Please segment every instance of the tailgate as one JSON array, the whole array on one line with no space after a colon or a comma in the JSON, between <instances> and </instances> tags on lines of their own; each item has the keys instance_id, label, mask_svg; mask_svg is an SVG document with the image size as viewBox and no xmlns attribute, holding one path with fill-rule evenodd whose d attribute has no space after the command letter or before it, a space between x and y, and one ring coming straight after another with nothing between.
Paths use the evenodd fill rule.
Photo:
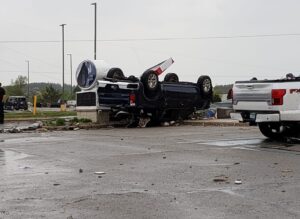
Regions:
<instances>
[{"instance_id":1,"label":"tailgate","mask_svg":"<svg viewBox=\"0 0 300 219\"><path fill-rule=\"evenodd\" d=\"M271 106L272 102L272 96L271 92L273 87L273 83L244 83L240 84L238 83L234 85L233 90L233 108L236 110L253 110L257 111L272 110L276 111L278 107Z\"/></svg>"},{"instance_id":2,"label":"tailgate","mask_svg":"<svg viewBox=\"0 0 300 219\"><path fill-rule=\"evenodd\" d=\"M122 107L135 106L136 102L136 94L139 89L139 84L137 83L120 82L100 81L99 79L98 84L98 90L99 104L103 106L116 107Z\"/></svg>"}]
</instances>

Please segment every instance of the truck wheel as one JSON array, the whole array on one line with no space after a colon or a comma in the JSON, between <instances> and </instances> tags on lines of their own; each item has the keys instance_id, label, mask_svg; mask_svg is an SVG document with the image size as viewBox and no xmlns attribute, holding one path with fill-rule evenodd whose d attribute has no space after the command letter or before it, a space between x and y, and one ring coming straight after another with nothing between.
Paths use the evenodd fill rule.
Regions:
<instances>
[{"instance_id":1,"label":"truck wheel","mask_svg":"<svg viewBox=\"0 0 300 219\"><path fill-rule=\"evenodd\" d=\"M112 68L108 71L107 76L109 78L116 79L120 80L125 78L124 75L123 71L121 69L117 68Z\"/></svg>"},{"instance_id":2,"label":"truck wheel","mask_svg":"<svg viewBox=\"0 0 300 219\"><path fill-rule=\"evenodd\" d=\"M280 140L282 140L284 136L281 124L277 123L259 123L259 128L262 134L267 137L271 139Z\"/></svg>"},{"instance_id":3,"label":"truck wheel","mask_svg":"<svg viewBox=\"0 0 300 219\"><path fill-rule=\"evenodd\" d=\"M157 97L160 85L159 86L159 82L157 74L153 71L145 71L141 77L141 81L144 87L144 92L147 97L151 99Z\"/></svg>"},{"instance_id":4,"label":"truck wheel","mask_svg":"<svg viewBox=\"0 0 300 219\"><path fill-rule=\"evenodd\" d=\"M207 97L211 98L212 96L212 85L211 80L209 76L203 75L205 76L200 76L197 82L197 84L200 89L201 93L204 98L209 98Z\"/></svg>"},{"instance_id":5,"label":"truck wheel","mask_svg":"<svg viewBox=\"0 0 300 219\"><path fill-rule=\"evenodd\" d=\"M175 83L179 82L179 79L177 74L175 73L168 73L164 78L164 82L171 82Z\"/></svg>"}]
</instances>

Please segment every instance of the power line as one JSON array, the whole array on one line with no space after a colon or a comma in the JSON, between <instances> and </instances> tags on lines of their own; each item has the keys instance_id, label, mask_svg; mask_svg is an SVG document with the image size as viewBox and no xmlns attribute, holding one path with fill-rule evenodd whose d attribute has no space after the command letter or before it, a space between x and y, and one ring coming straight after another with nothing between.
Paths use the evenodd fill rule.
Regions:
<instances>
[{"instance_id":1,"label":"power line","mask_svg":"<svg viewBox=\"0 0 300 219\"><path fill-rule=\"evenodd\" d=\"M257 38L278 37L296 37L300 36L300 33L289 33L285 34L264 34L246 35L242 35L220 36L214 36L192 37L177 37L171 38L173 37L157 38L132 38L108 39L98 40L96 41L107 42L124 42L145 41L166 41L187 40L194 40L225 39L247 38ZM2 44L9 43L59 43L62 41L58 40L0 40L1 45ZM65 40L65 42L92 42L95 40L83 39L80 39L76 40Z\"/></svg>"},{"instance_id":2,"label":"power line","mask_svg":"<svg viewBox=\"0 0 300 219\"><path fill-rule=\"evenodd\" d=\"M60 72L50 72L36 71L32 71L29 73L38 74L53 74L51 75L56 74L60 74ZM13 71L15 70L6 70L8 71L4 70L0 70L0 72L7 73L25 73L25 71L23 70L17 71L19 70Z\"/></svg>"}]
</instances>

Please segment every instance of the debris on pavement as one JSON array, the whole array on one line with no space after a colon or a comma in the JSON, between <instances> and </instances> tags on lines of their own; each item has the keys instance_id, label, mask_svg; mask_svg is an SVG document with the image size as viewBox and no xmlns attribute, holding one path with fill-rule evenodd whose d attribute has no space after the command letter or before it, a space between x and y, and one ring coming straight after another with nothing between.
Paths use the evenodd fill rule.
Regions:
<instances>
[{"instance_id":1,"label":"debris on pavement","mask_svg":"<svg viewBox=\"0 0 300 219\"><path fill-rule=\"evenodd\" d=\"M223 175L219 175L221 176L214 176L216 177L212 180L215 182L227 182L229 178L230 177Z\"/></svg>"},{"instance_id":2,"label":"debris on pavement","mask_svg":"<svg viewBox=\"0 0 300 219\"><path fill-rule=\"evenodd\" d=\"M95 175L102 175L106 173L104 172L98 171L100 172L94 172Z\"/></svg>"},{"instance_id":3,"label":"debris on pavement","mask_svg":"<svg viewBox=\"0 0 300 219\"><path fill-rule=\"evenodd\" d=\"M148 117L144 118L140 118L139 121L138 126L142 128L145 128L150 121L151 119Z\"/></svg>"},{"instance_id":4,"label":"debris on pavement","mask_svg":"<svg viewBox=\"0 0 300 219\"><path fill-rule=\"evenodd\" d=\"M170 124L169 122L166 122L162 123L162 127L163 126L167 127L171 125Z\"/></svg>"},{"instance_id":5,"label":"debris on pavement","mask_svg":"<svg viewBox=\"0 0 300 219\"><path fill-rule=\"evenodd\" d=\"M294 171L287 169L285 170L280 171L283 173L289 173Z\"/></svg>"},{"instance_id":6,"label":"debris on pavement","mask_svg":"<svg viewBox=\"0 0 300 219\"><path fill-rule=\"evenodd\" d=\"M243 183L242 182L239 178L238 180L235 180L235 184L239 185Z\"/></svg>"},{"instance_id":7,"label":"debris on pavement","mask_svg":"<svg viewBox=\"0 0 300 219\"><path fill-rule=\"evenodd\" d=\"M80 168L79 171L79 173L82 173L83 171L84 170Z\"/></svg>"},{"instance_id":8,"label":"debris on pavement","mask_svg":"<svg viewBox=\"0 0 300 219\"><path fill-rule=\"evenodd\" d=\"M30 169L30 167L26 166L21 166L18 168L23 169Z\"/></svg>"}]
</instances>

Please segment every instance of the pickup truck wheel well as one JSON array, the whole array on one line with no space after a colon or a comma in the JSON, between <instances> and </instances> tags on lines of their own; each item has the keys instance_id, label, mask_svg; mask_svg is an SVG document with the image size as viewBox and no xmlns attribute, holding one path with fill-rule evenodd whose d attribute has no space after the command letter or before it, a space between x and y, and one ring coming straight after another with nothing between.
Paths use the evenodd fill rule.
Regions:
<instances>
[{"instance_id":1,"label":"pickup truck wheel well","mask_svg":"<svg viewBox=\"0 0 300 219\"><path fill-rule=\"evenodd\" d=\"M112 68L108 71L107 76L109 78L121 80L125 78L123 71L119 68Z\"/></svg>"},{"instance_id":2,"label":"pickup truck wheel well","mask_svg":"<svg viewBox=\"0 0 300 219\"><path fill-rule=\"evenodd\" d=\"M170 73L166 74L164 78L164 82L169 82L178 83L179 82L179 78L177 74L175 73Z\"/></svg>"}]
</instances>

